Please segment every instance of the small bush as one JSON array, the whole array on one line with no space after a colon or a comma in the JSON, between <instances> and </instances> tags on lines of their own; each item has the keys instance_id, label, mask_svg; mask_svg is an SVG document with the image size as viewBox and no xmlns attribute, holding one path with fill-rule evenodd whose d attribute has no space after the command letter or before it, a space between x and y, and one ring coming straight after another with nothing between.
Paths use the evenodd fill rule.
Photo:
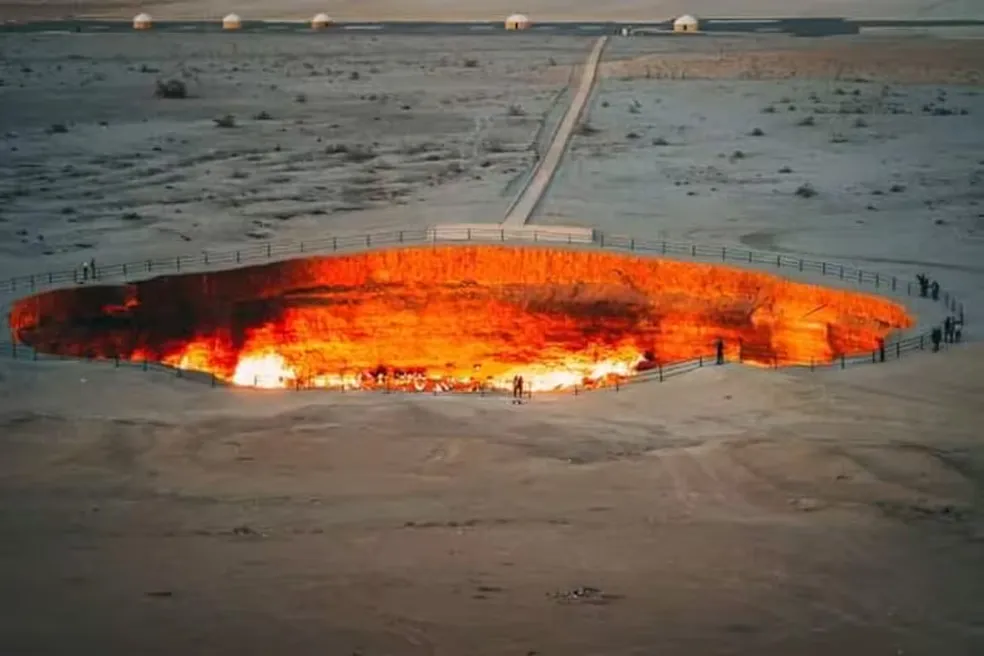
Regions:
<instances>
[{"instance_id":1,"label":"small bush","mask_svg":"<svg viewBox=\"0 0 984 656\"><path fill-rule=\"evenodd\" d=\"M476 68L480 65L478 59L474 58L466 58L462 63L465 68Z\"/></svg>"},{"instance_id":2,"label":"small bush","mask_svg":"<svg viewBox=\"0 0 984 656\"><path fill-rule=\"evenodd\" d=\"M661 137L657 137L652 140L652 146L668 146L669 142L665 138Z\"/></svg>"},{"instance_id":3,"label":"small bush","mask_svg":"<svg viewBox=\"0 0 984 656\"><path fill-rule=\"evenodd\" d=\"M787 166L782 166L778 171L778 173L783 174L790 174L794 171L791 167Z\"/></svg>"},{"instance_id":4,"label":"small bush","mask_svg":"<svg viewBox=\"0 0 984 656\"><path fill-rule=\"evenodd\" d=\"M583 122L577 127L578 134L587 136L599 133L600 129L594 126L588 122Z\"/></svg>"},{"instance_id":5,"label":"small bush","mask_svg":"<svg viewBox=\"0 0 984 656\"><path fill-rule=\"evenodd\" d=\"M864 128L868 127L868 123L863 119L861 118L857 118L854 122L854 127L859 128Z\"/></svg>"},{"instance_id":6,"label":"small bush","mask_svg":"<svg viewBox=\"0 0 984 656\"><path fill-rule=\"evenodd\" d=\"M753 136L757 137L764 136L764 131L759 128L754 128L749 134L749 136Z\"/></svg>"},{"instance_id":7,"label":"small bush","mask_svg":"<svg viewBox=\"0 0 984 656\"><path fill-rule=\"evenodd\" d=\"M746 155L743 151L739 150L735 150L731 155L729 159L734 160L745 159Z\"/></svg>"},{"instance_id":8,"label":"small bush","mask_svg":"<svg viewBox=\"0 0 984 656\"><path fill-rule=\"evenodd\" d=\"M307 102L307 97L304 93L300 93L295 96L295 102L302 104Z\"/></svg>"},{"instance_id":9,"label":"small bush","mask_svg":"<svg viewBox=\"0 0 984 656\"><path fill-rule=\"evenodd\" d=\"M237 125L235 117L229 114L223 116L212 119L217 127L224 128L233 128Z\"/></svg>"},{"instance_id":10,"label":"small bush","mask_svg":"<svg viewBox=\"0 0 984 656\"><path fill-rule=\"evenodd\" d=\"M357 71L352 71L349 75L349 79L354 81L360 79L360 73Z\"/></svg>"},{"instance_id":11,"label":"small bush","mask_svg":"<svg viewBox=\"0 0 984 656\"><path fill-rule=\"evenodd\" d=\"M68 129L66 125L61 123L56 123L49 126L47 130L47 134L63 134L68 132Z\"/></svg>"},{"instance_id":12,"label":"small bush","mask_svg":"<svg viewBox=\"0 0 984 656\"><path fill-rule=\"evenodd\" d=\"M184 81L177 79L170 79L166 80L156 80L155 96L158 98L169 99L184 99L188 97L187 86Z\"/></svg>"},{"instance_id":13,"label":"small bush","mask_svg":"<svg viewBox=\"0 0 984 656\"><path fill-rule=\"evenodd\" d=\"M803 198L811 198L817 195L818 192L808 183L799 186L794 192L796 196Z\"/></svg>"},{"instance_id":14,"label":"small bush","mask_svg":"<svg viewBox=\"0 0 984 656\"><path fill-rule=\"evenodd\" d=\"M812 116L807 116L797 122L797 126L806 127L815 126L816 120L815 122L815 117L811 115Z\"/></svg>"},{"instance_id":15,"label":"small bush","mask_svg":"<svg viewBox=\"0 0 984 656\"><path fill-rule=\"evenodd\" d=\"M830 138L830 143L838 144L842 143L846 143L848 141L847 137L843 135L838 133L834 133Z\"/></svg>"},{"instance_id":16,"label":"small bush","mask_svg":"<svg viewBox=\"0 0 984 656\"><path fill-rule=\"evenodd\" d=\"M765 107L760 111L764 114L771 114L776 113L776 109L775 106L770 105Z\"/></svg>"},{"instance_id":17,"label":"small bush","mask_svg":"<svg viewBox=\"0 0 984 656\"><path fill-rule=\"evenodd\" d=\"M526 115L526 111L521 105L517 104L512 104L508 107L507 114L511 116L517 117Z\"/></svg>"},{"instance_id":18,"label":"small bush","mask_svg":"<svg viewBox=\"0 0 984 656\"><path fill-rule=\"evenodd\" d=\"M261 121L268 121L273 119L272 115L265 111L261 111L253 116L254 120Z\"/></svg>"},{"instance_id":19,"label":"small bush","mask_svg":"<svg viewBox=\"0 0 984 656\"><path fill-rule=\"evenodd\" d=\"M630 140L636 140L642 137L641 136L640 134L634 131L631 131L626 134L626 138Z\"/></svg>"}]
</instances>

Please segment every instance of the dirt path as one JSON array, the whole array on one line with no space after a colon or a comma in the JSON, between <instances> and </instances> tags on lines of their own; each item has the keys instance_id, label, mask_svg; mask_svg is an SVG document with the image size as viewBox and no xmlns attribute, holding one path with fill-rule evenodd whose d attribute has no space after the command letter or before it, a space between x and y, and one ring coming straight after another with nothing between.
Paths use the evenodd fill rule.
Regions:
<instances>
[{"instance_id":1,"label":"dirt path","mask_svg":"<svg viewBox=\"0 0 984 656\"><path fill-rule=\"evenodd\" d=\"M602 53L607 42L607 35L598 39L585 64L578 89L544 157L537 162L535 170L526 187L508 212L502 224L505 227L521 227L526 224L545 193L556 171L594 87Z\"/></svg>"}]
</instances>

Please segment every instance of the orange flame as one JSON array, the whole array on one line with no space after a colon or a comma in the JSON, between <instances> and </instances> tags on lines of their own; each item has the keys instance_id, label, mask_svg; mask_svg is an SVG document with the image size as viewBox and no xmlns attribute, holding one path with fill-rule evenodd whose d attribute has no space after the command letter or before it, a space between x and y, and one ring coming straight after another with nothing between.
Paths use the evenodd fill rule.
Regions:
<instances>
[{"instance_id":1,"label":"orange flame","mask_svg":"<svg viewBox=\"0 0 984 656\"><path fill-rule=\"evenodd\" d=\"M797 283L767 274L737 268L589 251L475 245L399 249L336 257L311 258L223 272L165 277L121 287L88 287L44 293L16 302L10 322L17 338L43 352L162 361L173 366L207 372L233 384L266 387L390 388L422 391L510 387L516 374L534 391L605 384L653 366L712 353L719 338L732 358L740 348L748 361L772 364L825 363L840 355L873 350L893 330L910 326L913 322L902 306L881 297Z\"/></svg>"}]
</instances>

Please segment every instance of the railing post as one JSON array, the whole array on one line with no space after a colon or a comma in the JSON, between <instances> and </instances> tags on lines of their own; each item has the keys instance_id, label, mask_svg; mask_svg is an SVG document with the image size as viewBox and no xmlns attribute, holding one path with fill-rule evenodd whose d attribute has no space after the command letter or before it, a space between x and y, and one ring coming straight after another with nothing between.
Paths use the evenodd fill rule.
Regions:
<instances>
[{"instance_id":1,"label":"railing post","mask_svg":"<svg viewBox=\"0 0 984 656\"><path fill-rule=\"evenodd\" d=\"M841 369L845 369L846 365L845 357L843 353L842 353L840 357L840 359Z\"/></svg>"},{"instance_id":2,"label":"railing post","mask_svg":"<svg viewBox=\"0 0 984 656\"><path fill-rule=\"evenodd\" d=\"M658 366L659 382L663 382L664 378L663 372L663 368L662 364L659 364Z\"/></svg>"},{"instance_id":3,"label":"railing post","mask_svg":"<svg viewBox=\"0 0 984 656\"><path fill-rule=\"evenodd\" d=\"M48 272L48 283L51 284L53 283L53 276L52 272ZM123 272L125 276L125 272L126 274L125 264L124 266Z\"/></svg>"},{"instance_id":4,"label":"railing post","mask_svg":"<svg viewBox=\"0 0 984 656\"><path fill-rule=\"evenodd\" d=\"M813 358L811 358L810 363L810 370L811 372L815 370L815 363Z\"/></svg>"},{"instance_id":5,"label":"railing post","mask_svg":"<svg viewBox=\"0 0 984 656\"><path fill-rule=\"evenodd\" d=\"M599 243L601 247L604 247L604 233L600 231L599 236Z\"/></svg>"},{"instance_id":6,"label":"railing post","mask_svg":"<svg viewBox=\"0 0 984 656\"><path fill-rule=\"evenodd\" d=\"M146 266L147 272L151 272L152 270L152 260L148 259L146 263Z\"/></svg>"},{"instance_id":7,"label":"railing post","mask_svg":"<svg viewBox=\"0 0 984 656\"><path fill-rule=\"evenodd\" d=\"M862 270L858 270L858 282L861 283L863 282L863 272Z\"/></svg>"},{"instance_id":8,"label":"railing post","mask_svg":"<svg viewBox=\"0 0 984 656\"><path fill-rule=\"evenodd\" d=\"M840 270L839 275L840 279L844 279L844 269L843 265L840 265L839 268Z\"/></svg>"},{"instance_id":9,"label":"railing post","mask_svg":"<svg viewBox=\"0 0 984 656\"><path fill-rule=\"evenodd\" d=\"M271 256L271 244L267 243L267 247L266 249L267 253L267 257L270 258Z\"/></svg>"},{"instance_id":10,"label":"railing post","mask_svg":"<svg viewBox=\"0 0 984 656\"><path fill-rule=\"evenodd\" d=\"M896 353L897 359L900 358L901 352L901 342L896 342Z\"/></svg>"},{"instance_id":11,"label":"railing post","mask_svg":"<svg viewBox=\"0 0 984 656\"><path fill-rule=\"evenodd\" d=\"M303 241L302 240L299 244L299 251L300 253L304 253L305 251L305 245Z\"/></svg>"},{"instance_id":12,"label":"railing post","mask_svg":"<svg viewBox=\"0 0 984 656\"><path fill-rule=\"evenodd\" d=\"M727 257L726 251L726 247L722 247L722 261L726 261Z\"/></svg>"},{"instance_id":13,"label":"railing post","mask_svg":"<svg viewBox=\"0 0 984 656\"><path fill-rule=\"evenodd\" d=\"M114 355L114 366L115 368L119 368L119 364L120 364L118 355Z\"/></svg>"},{"instance_id":14,"label":"railing post","mask_svg":"<svg viewBox=\"0 0 984 656\"><path fill-rule=\"evenodd\" d=\"M337 237L335 236L332 237L333 251L337 251Z\"/></svg>"},{"instance_id":15,"label":"railing post","mask_svg":"<svg viewBox=\"0 0 984 656\"><path fill-rule=\"evenodd\" d=\"M536 242L538 241L538 233L535 229L533 232L533 241Z\"/></svg>"},{"instance_id":16,"label":"railing post","mask_svg":"<svg viewBox=\"0 0 984 656\"><path fill-rule=\"evenodd\" d=\"M907 296L911 296L912 294L912 285L911 281L907 283Z\"/></svg>"},{"instance_id":17,"label":"railing post","mask_svg":"<svg viewBox=\"0 0 984 656\"><path fill-rule=\"evenodd\" d=\"M213 388L216 386L216 378L214 373L210 373L210 383Z\"/></svg>"},{"instance_id":18,"label":"railing post","mask_svg":"<svg viewBox=\"0 0 984 656\"><path fill-rule=\"evenodd\" d=\"M404 231L400 230L402 231L399 231L399 236L398 238L400 243L403 243L404 241Z\"/></svg>"},{"instance_id":19,"label":"railing post","mask_svg":"<svg viewBox=\"0 0 984 656\"><path fill-rule=\"evenodd\" d=\"M925 335L920 335L919 338L919 348L924 351L924 339Z\"/></svg>"},{"instance_id":20,"label":"railing post","mask_svg":"<svg viewBox=\"0 0 984 656\"><path fill-rule=\"evenodd\" d=\"M505 230L501 228L500 233L500 240L504 242L505 239L504 234Z\"/></svg>"},{"instance_id":21,"label":"railing post","mask_svg":"<svg viewBox=\"0 0 984 656\"><path fill-rule=\"evenodd\" d=\"M146 357L143 360L142 367L143 371L147 371L148 369L148 361Z\"/></svg>"},{"instance_id":22,"label":"railing post","mask_svg":"<svg viewBox=\"0 0 984 656\"><path fill-rule=\"evenodd\" d=\"M368 248L371 244L371 237L368 233L366 236L366 245Z\"/></svg>"},{"instance_id":23,"label":"railing post","mask_svg":"<svg viewBox=\"0 0 984 656\"><path fill-rule=\"evenodd\" d=\"M897 278L894 276L892 276L892 282L891 287L892 291L896 291L897 287Z\"/></svg>"},{"instance_id":24,"label":"railing post","mask_svg":"<svg viewBox=\"0 0 984 656\"><path fill-rule=\"evenodd\" d=\"M180 256L179 256L175 258L176 270L176 271L180 272L181 268L181 261Z\"/></svg>"},{"instance_id":25,"label":"railing post","mask_svg":"<svg viewBox=\"0 0 984 656\"><path fill-rule=\"evenodd\" d=\"M236 262L239 263L240 263L241 259L241 254L239 250L237 250L236 253Z\"/></svg>"},{"instance_id":26,"label":"railing post","mask_svg":"<svg viewBox=\"0 0 984 656\"><path fill-rule=\"evenodd\" d=\"M747 255L748 263L752 263L753 261L753 255L752 251L748 251Z\"/></svg>"},{"instance_id":27,"label":"railing post","mask_svg":"<svg viewBox=\"0 0 984 656\"><path fill-rule=\"evenodd\" d=\"M875 276L875 283L877 289L880 285L880 277L878 273L876 271Z\"/></svg>"},{"instance_id":28,"label":"railing post","mask_svg":"<svg viewBox=\"0 0 984 656\"><path fill-rule=\"evenodd\" d=\"M30 277L30 284L31 290L34 290L35 286L35 281L33 273Z\"/></svg>"},{"instance_id":29,"label":"railing post","mask_svg":"<svg viewBox=\"0 0 984 656\"><path fill-rule=\"evenodd\" d=\"M699 356L698 366L702 368L703 366L703 357L704 356L700 355Z\"/></svg>"},{"instance_id":30,"label":"railing post","mask_svg":"<svg viewBox=\"0 0 984 656\"><path fill-rule=\"evenodd\" d=\"M872 363L876 363L877 361L877 351L872 350Z\"/></svg>"},{"instance_id":31,"label":"railing post","mask_svg":"<svg viewBox=\"0 0 984 656\"><path fill-rule=\"evenodd\" d=\"M208 264L208 255L207 251L203 251L203 264L207 266Z\"/></svg>"},{"instance_id":32,"label":"railing post","mask_svg":"<svg viewBox=\"0 0 984 656\"><path fill-rule=\"evenodd\" d=\"M575 384L573 388L574 396L578 396L578 386Z\"/></svg>"},{"instance_id":33,"label":"railing post","mask_svg":"<svg viewBox=\"0 0 984 656\"><path fill-rule=\"evenodd\" d=\"M472 233L470 228L468 228L466 232L467 236L467 241L469 241L469 243L472 239Z\"/></svg>"},{"instance_id":34,"label":"railing post","mask_svg":"<svg viewBox=\"0 0 984 656\"><path fill-rule=\"evenodd\" d=\"M777 268L781 268L781 255L777 255L776 258L776 264Z\"/></svg>"},{"instance_id":35,"label":"railing post","mask_svg":"<svg viewBox=\"0 0 984 656\"><path fill-rule=\"evenodd\" d=\"M798 268L802 273L804 266L803 259L801 258L800 257L798 264Z\"/></svg>"},{"instance_id":36,"label":"railing post","mask_svg":"<svg viewBox=\"0 0 984 656\"><path fill-rule=\"evenodd\" d=\"M631 239L630 240L630 250L633 251L635 250L634 245L634 238L633 238Z\"/></svg>"},{"instance_id":37,"label":"railing post","mask_svg":"<svg viewBox=\"0 0 984 656\"><path fill-rule=\"evenodd\" d=\"M661 251L663 255L665 255L667 251L666 243L664 239L661 244Z\"/></svg>"},{"instance_id":38,"label":"railing post","mask_svg":"<svg viewBox=\"0 0 984 656\"><path fill-rule=\"evenodd\" d=\"M826 270L827 264L826 262L822 262L821 265L822 271L822 275L826 275Z\"/></svg>"},{"instance_id":39,"label":"railing post","mask_svg":"<svg viewBox=\"0 0 984 656\"><path fill-rule=\"evenodd\" d=\"M694 244L692 244L691 250L691 254L695 259L696 255L696 245Z\"/></svg>"}]
</instances>

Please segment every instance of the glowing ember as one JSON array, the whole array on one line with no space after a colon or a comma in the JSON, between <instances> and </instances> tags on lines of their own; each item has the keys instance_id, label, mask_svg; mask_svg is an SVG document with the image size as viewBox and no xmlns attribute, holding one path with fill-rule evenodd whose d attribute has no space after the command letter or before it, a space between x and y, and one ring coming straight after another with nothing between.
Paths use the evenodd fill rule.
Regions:
<instances>
[{"instance_id":1,"label":"glowing ember","mask_svg":"<svg viewBox=\"0 0 984 656\"><path fill-rule=\"evenodd\" d=\"M879 297L802 284L744 269L596 252L489 246L451 246L392 250L339 257L310 258L224 272L166 277L124 286L93 286L48 292L17 302L10 316L16 338L40 351L70 355L159 361L178 367L208 372L229 383L268 388L303 386L356 389L473 390L481 387L510 388L513 375L521 375L532 391L606 384L648 368L712 353L719 337L732 358L741 347L747 361L774 364L829 362L839 355L870 351L893 330L912 325L902 306Z\"/></svg>"}]
</instances>

